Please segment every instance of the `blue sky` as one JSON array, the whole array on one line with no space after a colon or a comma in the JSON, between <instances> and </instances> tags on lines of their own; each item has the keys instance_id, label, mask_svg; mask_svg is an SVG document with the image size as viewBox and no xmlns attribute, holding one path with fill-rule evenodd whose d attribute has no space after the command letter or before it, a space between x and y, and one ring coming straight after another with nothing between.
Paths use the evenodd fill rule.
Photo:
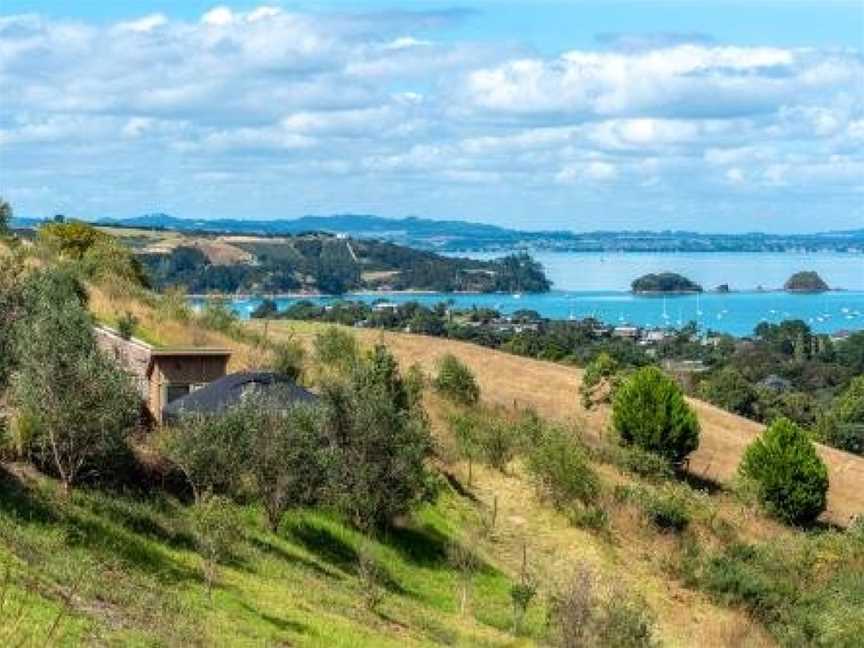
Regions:
<instances>
[{"instance_id":1,"label":"blue sky","mask_svg":"<svg viewBox=\"0 0 864 648\"><path fill-rule=\"evenodd\" d=\"M464 2L214 2L1 0L0 7L0 160L0 191L22 215L124 216L159 210L181 216L270 218L348 212L468 219L524 228L609 229L696 229L708 231L804 231L864 227L864 4L857 2L682 2L557 0Z\"/></svg>"}]
</instances>

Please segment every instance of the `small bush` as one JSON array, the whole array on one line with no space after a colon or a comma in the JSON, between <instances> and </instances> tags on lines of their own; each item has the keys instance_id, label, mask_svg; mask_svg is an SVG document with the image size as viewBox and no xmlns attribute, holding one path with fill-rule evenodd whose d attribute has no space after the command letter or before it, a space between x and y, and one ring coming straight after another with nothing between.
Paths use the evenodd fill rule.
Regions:
<instances>
[{"instance_id":1,"label":"small bush","mask_svg":"<svg viewBox=\"0 0 864 648\"><path fill-rule=\"evenodd\" d=\"M481 459L489 466L503 472L515 456L519 446L518 427L503 418L493 416L489 416L480 421L477 431L477 440Z\"/></svg>"},{"instance_id":2,"label":"small bush","mask_svg":"<svg viewBox=\"0 0 864 648\"><path fill-rule=\"evenodd\" d=\"M224 333L230 333L234 330L238 323L238 317L231 307L229 301L223 298L214 296L207 300L200 314L200 322L207 328Z\"/></svg>"},{"instance_id":3,"label":"small bush","mask_svg":"<svg viewBox=\"0 0 864 648\"><path fill-rule=\"evenodd\" d=\"M682 532L689 524L691 519L687 499L677 490L669 487L647 497L644 503L645 511L654 526L663 531Z\"/></svg>"},{"instance_id":4,"label":"small bush","mask_svg":"<svg viewBox=\"0 0 864 648\"><path fill-rule=\"evenodd\" d=\"M294 340L290 340L286 342L275 344L273 348L271 365L274 372L287 376L296 382L300 380L303 372L305 354L305 350L300 342Z\"/></svg>"},{"instance_id":5,"label":"small bush","mask_svg":"<svg viewBox=\"0 0 864 648\"><path fill-rule=\"evenodd\" d=\"M570 515L570 523L577 527L593 531L604 532L609 529L609 517L607 511L596 505L591 505L583 508L576 508Z\"/></svg>"},{"instance_id":6,"label":"small bush","mask_svg":"<svg viewBox=\"0 0 864 648\"><path fill-rule=\"evenodd\" d=\"M210 496L193 506L193 525L199 550L204 560L204 572L209 596L218 574L218 564L232 556L243 537L243 524L231 501L218 496Z\"/></svg>"},{"instance_id":7,"label":"small bush","mask_svg":"<svg viewBox=\"0 0 864 648\"><path fill-rule=\"evenodd\" d=\"M439 361L438 373L434 383L436 390L446 397L456 402L466 405L472 405L478 403L480 396L480 388L470 368L452 354L447 354Z\"/></svg>"},{"instance_id":8,"label":"small bush","mask_svg":"<svg viewBox=\"0 0 864 648\"><path fill-rule=\"evenodd\" d=\"M549 638L552 644L564 648L604 648L608 646L619 648L649 648L658 644L653 637L654 621L649 610L641 600L632 598L617 586L604 584L591 568L586 565L580 565L573 579L551 597L549 608Z\"/></svg>"},{"instance_id":9,"label":"small bush","mask_svg":"<svg viewBox=\"0 0 864 648\"><path fill-rule=\"evenodd\" d=\"M649 366L636 371L620 388L616 393L613 404L612 422L624 445L633 445L662 456L674 464L680 463L699 446L699 424L695 413L686 402L678 385L658 368Z\"/></svg>"},{"instance_id":10,"label":"small bush","mask_svg":"<svg viewBox=\"0 0 864 648\"><path fill-rule=\"evenodd\" d=\"M335 368L345 372L356 364L360 356L359 346L355 337L352 333L335 326L331 326L315 336L313 344L315 358L323 365Z\"/></svg>"},{"instance_id":11,"label":"small bush","mask_svg":"<svg viewBox=\"0 0 864 648\"><path fill-rule=\"evenodd\" d=\"M672 465L666 458L636 446L629 447L610 447L602 449L597 455L599 460L614 464L622 470L637 476L653 482L662 482L673 478L675 474Z\"/></svg>"},{"instance_id":12,"label":"small bush","mask_svg":"<svg viewBox=\"0 0 864 648\"><path fill-rule=\"evenodd\" d=\"M778 419L767 428L756 441L747 448L739 468L742 475L753 480L757 485L758 497L767 510L785 522L798 525L809 525L824 511L827 501L828 479L827 468L816 452L813 444L803 430L787 419Z\"/></svg>"},{"instance_id":13,"label":"small bush","mask_svg":"<svg viewBox=\"0 0 864 648\"><path fill-rule=\"evenodd\" d=\"M541 435L538 441L528 455L526 464L540 498L550 501L559 511L575 502L589 503L595 500L599 491L599 480L588 463L585 451L569 432L556 427L548 427Z\"/></svg>"},{"instance_id":14,"label":"small bush","mask_svg":"<svg viewBox=\"0 0 864 648\"><path fill-rule=\"evenodd\" d=\"M138 324L138 319L133 313L126 311L117 319L117 329L119 334L122 339L127 340L131 339L134 335Z\"/></svg>"},{"instance_id":15,"label":"small bush","mask_svg":"<svg viewBox=\"0 0 864 648\"><path fill-rule=\"evenodd\" d=\"M364 606L369 612L377 612L386 595L386 589L385 584L387 579L384 571L378 564L368 543L364 543L358 552L357 567L357 574L361 587Z\"/></svg>"}]
</instances>

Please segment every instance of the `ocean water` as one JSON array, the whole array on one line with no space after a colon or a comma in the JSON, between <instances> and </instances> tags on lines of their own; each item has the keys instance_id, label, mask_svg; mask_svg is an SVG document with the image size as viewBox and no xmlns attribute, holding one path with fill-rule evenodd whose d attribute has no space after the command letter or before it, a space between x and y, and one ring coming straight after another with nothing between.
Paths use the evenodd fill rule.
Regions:
<instances>
[{"instance_id":1,"label":"ocean water","mask_svg":"<svg viewBox=\"0 0 864 648\"><path fill-rule=\"evenodd\" d=\"M695 320L702 329L747 336L761 321L778 322L787 319L802 319L818 332L833 333L839 330L864 330L864 255L842 254L705 253L697 254L659 254L541 253L536 255L554 283L554 290L545 294L449 294L443 293L359 294L349 298L371 302L383 298L395 302L416 301L430 305L447 300L462 308L491 307L508 314L520 309L532 309L547 317L561 319L578 319L591 316L611 324L632 324L649 327L680 326ZM639 296L628 293L630 281L643 274L663 271L679 272L710 289L722 283L728 284L733 291L727 294L710 292L699 295ZM777 290L791 274L800 270L815 270L834 288L843 289L821 294L789 294ZM260 303L260 299L244 298L234 300L234 309L244 318ZM281 310L299 298L278 298L277 302ZM311 299L321 303L333 302L332 296Z\"/></svg>"},{"instance_id":2,"label":"ocean water","mask_svg":"<svg viewBox=\"0 0 864 648\"><path fill-rule=\"evenodd\" d=\"M864 254L825 253L589 253L541 252L532 254L543 266L558 291L628 291L632 280L644 274L668 271L679 273L699 283L707 290L726 283L733 290L779 289L791 275L798 271L811 270L818 272L831 288L864 291ZM472 254L476 258L492 258L501 254Z\"/></svg>"}]
</instances>

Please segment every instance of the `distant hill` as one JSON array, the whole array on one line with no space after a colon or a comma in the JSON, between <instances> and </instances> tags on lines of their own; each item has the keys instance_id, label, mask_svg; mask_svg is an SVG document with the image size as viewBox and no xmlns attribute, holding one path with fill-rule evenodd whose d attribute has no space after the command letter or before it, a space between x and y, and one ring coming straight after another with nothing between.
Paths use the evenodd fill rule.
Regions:
<instances>
[{"instance_id":1,"label":"distant hill","mask_svg":"<svg viewBox=\"0 0 864 648\"><path fill-rule=\"evenodd\" d=\"M102 218L100 224L131 228L144 228L199 232L277 236L319 231L361 238L375 238L413 247L444 252L495 251L518 249L588 252L750 252L833 251L864 253L864 229L806 234L767 234L763 233L709 234L686 231L600 231L577 233L561 230L523 231L486 224L456 220L437 220L417 217L391 218L360 214L346 214L327 216L307 216L291 219L262 220L234 218L222 219L185 219L162 213L156 213L130 218ZM30 228L40 221L34 219L13 219L13 226Z\"/></svg>"},{"instance_id":2,"label":"distant hill","mask_svg":"<svg viewBox=\"0 0 864 648\"><path fill-rule=\"evenodd\" d=\"M386 241L354 238L326 233L306 233L276 238L247 235L237 236L218 236L211 234L166 232L131 229L105 228L134 249L155 288L161 289L180 284L193 293L284 293L291 292L337 294L358 290L399 290L498 292L546 292L551 285L539 264L525 254L513 254L492 260L480 260L441 255L427 250L419 250Z\"/></svg>"}]
</instances>

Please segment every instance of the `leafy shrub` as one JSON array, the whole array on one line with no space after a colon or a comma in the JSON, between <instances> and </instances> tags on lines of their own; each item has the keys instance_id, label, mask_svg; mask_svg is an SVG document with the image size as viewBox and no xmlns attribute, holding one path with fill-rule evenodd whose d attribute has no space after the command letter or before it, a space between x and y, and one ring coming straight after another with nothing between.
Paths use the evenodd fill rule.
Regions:
<instances>
[{"instance_id":1,"label":"leafy shrub","mask_svg":"<svg viewBox=\"0 0 864 648\"><path fill-rule=\"evenodd\" d=\"M828 486L827 469L805 431L787 419L777 419L746 450L739 469L743 476L756 481L759 499L768 510L782 520L791 524L804 525L811 523L825 510Z\"/></svg>"},{"instance_id":2,"label":"leafy shrub","mask_svg":"<svg viewBox=\"0 0 864 648\"><path fill-rule=\"evenodd\" d=\"M503 417L492 415L488 415L480 419L476 431L476 437L482 461L489 466L503 472L515 456L520 445L519 428Z\"/></svg>"},{"instance_id":3,"label":"leafy shrub","mask_svg":"<svg viewBox=\"0 0 864 648\"><path fill-rule=\"evenodd\" d=\"M117 326L118 332L121 338L128 340L133 337L138 324L138 320L133 313L126 311L117 319Z\"/></svg>"},{"instance_id":4,"label":"leafy shrub","mask_svg":"<svg viewBox=\"0 0 864 648\"><path fill-rule=\"evenodd\" d=\"M633 374L617 391L613 403L613 425L624 445L633 445L662 456L674 463L681 463L699 445L699 424L695 413L686 402L677 384L656 367L644 367Z\"/></svg>"},{"instance_id":5,"label":"leafy shrub","mask_svg":"<svg viewBox=\"0 0 864 648\"><path fill-rule=\"evenodd\" d=\"M31 430L38 432L32 439L33 454L42 466L55 470L67 492L85 471L97 468L102 476L116 466L115 459L126 457L126 439L135 426L141 400L128 375L97 347L89 315L83 307L77 281L65 272L50 270L36 273L29 278L24 290L25 314L16 324L14 334L17 365L13 379L12 400L18 411L33 424Z\"/></svg>"},{"instance_id":6,"label":"leafy shrub","mask_svg":"<svg viewBox=\"0 0 864 648\"><path fill-rule=\"evenodd\" d=\"M204 561L204 573L207 586L208 596L212 594L212 589L218 575L218 564L232 556L243 537L243 525L235 507L228 499L218 496L209 496L193 506L192 512L194 533L198 547Z\"/></svg>"},{"instance_id":7,"label":"leafy shrub","mask_svg":"<svg viewBox=\"0 0 864 648\"><path fill-rule=\"evenodd\" d=\"M231 333L237 325L238 321L237 315L232 309L229 301L223 298L214 296L207 300L200 314L200 321L206 328L225 333Z\"/></svg>"},{"instance_id":8,"label":"leafy shrub","mask_svg":"<svg viewBox=\"0 0 864 648\"><path fill-rule=\"evenodd\" d=\"M586 366L581 385L579 389L583 406L587 409L593 408L597 392L601 390L604 385L608 385L610 392L603 400L608 402L611 392L616 385L616 375L619 369L618 362L605 352L601 352Z\"/></svg>"},{"instance_id":9,"label":"leafy shrub","mask_svg":"<svg viewBox=\"0 0 864 648\"><path fill-rule=\"evenodd\" d=\"M255 495L262 502L271 531L276 531L284 513L289 507L308 506L320 503L325 481L325 470L321 456L320 417L316 408L306 405L295 405L284 412L279 403L285 401L277 391L267 397L252 398L241 407L250 435L246 465Z\"/></svg>"},{"instance_id":10,"label":"leafy shrub","mask_svg":"<svg viewBox=\"0 0 864 648\"><path fill-rule=\"evenodd\" d=\"M619 587L603 583L591 568L584 564L579 566L574 577L552 596L549 605L549 638L552 644L564 648L603 648L610 646L625 648L649 648L657 644L653 636L654 621L649 610L641 600L632 598Z\"/></svg>"},{"instance_id":11,"label":"leafy shrub","mask_svg":"<svg viewBox=\"0 0 864 648\"><path fill-rule=\"evenodd\" d=\"M575 502L590 503L596 499L599 489L599 480L588 463L585 451L569 432L556 427L547 427L528 455L526 464L538 493L543 499L548 499L557 509L562 509Z\"/></svg>"},{"instance_id":12,"label":"leafy shrub","mask_svg":"<svg viewBox=\"0 0 864 648\"><path fill-rule=\"evenodd\" d=\"M191 487L196 501L202 501L211 494L235 494L241 482L248 459L251 435L251 422L244 408L236 408L223 414L217 415L190 414L182 417L177 425L164 431L160 440L163 453L184 473Z\"/></svg>"},{"instance_id":13,"label":"leafy shrub","mask_svg":"<svg viewBox=\"0 0 864 648\"><path fill-rule=\"evenodd\" d=\"M819 436L827 443L835 447L860 455L864 455L864 376L859 376L853 380L847 389L837 400L831 413L821 419L818 428Z\"/></svg>"},{"instance_id":14,"label":"leafy shrub","mask_svg":"<svg viewBox=\"0 0 864 648\"><path fill-rule=\"evenodd\" d=\"M273 345L271 366L273 371L289 377L296 382L299 381L303 373L304 362L305 358L305 349L301 343L293 339Z\"/></svg>"},{"instance_id":15,"label":"leafy shrub","mask_svg":"<svg viewBox=\"0 0 864 648\"><path fill-rule=\"evenodd\" d=\"M326 384L322 392L324 449L324 464L327 469L327 483L325 493L329 502L357 527L366 530L385 527L397 516L404 514L420 503L432 499L437 491L437 482L425 464L434 449L427 418L420 402L410 391L401 376L395 358L383 347L378 347L352 369L349 380Z\"/></svg>"},{"instance_id":16,"label":"leafy shrub","mask_svg":"<svg viewBox=\"0 0 864 648\"><path fill-rule=\"evenodd\" d=\"M467 405L477 404L480 397L480 388L470 368L452 354L447 354L439 361L438 372L434 383L435 389L445 396L459 403Z\"/></svg>"},{"instance_id":17,"label":"leafy shrub","mask_svg":"<svg viewBox=\"0 0 864 648\"><path fill-rule=\"evenodd\" d=\"M687 499L676 488L666 488L650 495L645 500L643 506L648 517L657 528L664 531L681 532L689 525L691 517L689 512Z\"/></svg>"},{"instance_id":18,"label":"leafy shrub","mask_svg":"<svg viewBox=\"0 0 864 648\"><path fill-rule=\"evenodd\" d=\"M320 333L316 334L313 344L316 359L323 365L333 367L345 371L352 367L358 360L360 353L357 341L354 335L343 329L335 326L331 326Z\"/></svg>"}]
</instances>

